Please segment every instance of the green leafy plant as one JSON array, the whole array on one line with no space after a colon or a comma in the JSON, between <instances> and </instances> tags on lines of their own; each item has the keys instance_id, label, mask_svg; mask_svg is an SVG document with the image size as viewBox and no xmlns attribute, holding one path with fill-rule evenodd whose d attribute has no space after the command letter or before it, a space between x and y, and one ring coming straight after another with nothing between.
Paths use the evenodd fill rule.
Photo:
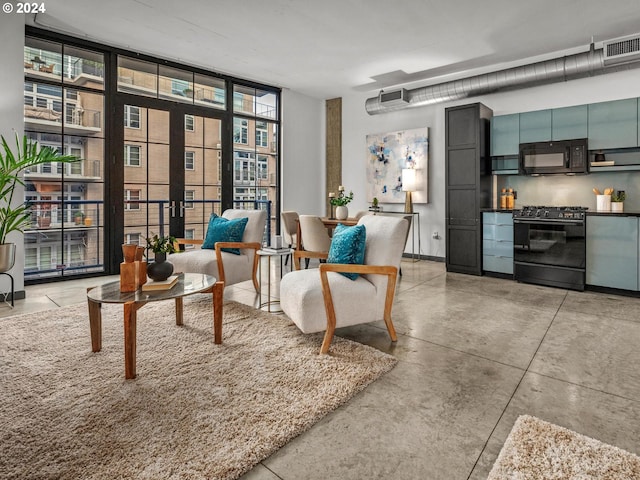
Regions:
<instances>
[{"instance_id":1,"label":"green leafy plant","mask_svg":"<svg viewBox=\"0 0 640 480\"><path fill-rule=\"evenodd\" d=\"M626 198L626 194L625 191L622 191L618 190L620 191L614 192L611 196L611 201L614 202L624 202Z\"/></svg>"},{"instance_id":2,"label":"green leafy plant","mask_svg":"<svg viewBox=\"0 0 640 480\"><path fill-rule=\"evenodd\" d=\"M379 201L377 197L374 197L372 201L372 206L374 207L378 207L379 203Z\"/></svg>"},{"instance_id":3,"label":"green leafy plant","mask_svg":"<svg viewBox=\"0 0 640 480\"><path fill-rule=\"evenodd\" d=\"M32 224L30 207L27 203L23 202L18 205L12 205L16 186L25 184L20 175L25 170L40 164L51 163L71 163L79 160L76 156L60 154L57 150L51 147L39 147L37 143L26 136L20 138L16 133L16 148L14 152L4 137L0 136L1 141L0 158L0 244L6 243L6 238L8 234L15 231L22 232Z\"/></svg>"},{"instance_id":4,"label":"green leafy plant","mask_svg":"<svg viewBox=\"0 0 640 480\"><path fill-rule=\"evenodd\" d=\"M331 205L336 206L345 206L353 200L353 194L352 190L347 197L344 193L344 191L340 191L338 197L331 198L330 201Z\"/></svg>"},{"instance_id":5,"label":"green leafy plant","mask_svg":"<svg viewBox=\"0 0 640 480\"><path fill-rule=\"evenodd\" d=\"M160 236L155 234L152 236L146 238L147 246L148 249L155 253L172 253L176 252L175 245L176 239L172 236Z\"/></svg>"}]
</instances>

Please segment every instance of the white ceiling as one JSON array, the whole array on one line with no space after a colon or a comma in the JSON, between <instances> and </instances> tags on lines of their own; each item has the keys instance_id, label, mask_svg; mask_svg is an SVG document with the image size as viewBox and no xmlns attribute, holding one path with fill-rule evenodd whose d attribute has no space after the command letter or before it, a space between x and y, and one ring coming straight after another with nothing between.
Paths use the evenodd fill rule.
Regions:
<instances>
[{"instance_id":1,"label":"white ceiling","mask_svg":"<svg viewBox=\"0 0 640 480\"><path fill-rule=\"evenodd\" d=\"M588 47L592 39L596 42L640 32L640 3L635 0L248 0L46 0L46 13L27 17L25 23L60 31L84 38L293 90L316 98L331 98L357 91L377 93L381 88L413 82L426 85L471 74L488 67Z\"/></svg>"}]
</instances>

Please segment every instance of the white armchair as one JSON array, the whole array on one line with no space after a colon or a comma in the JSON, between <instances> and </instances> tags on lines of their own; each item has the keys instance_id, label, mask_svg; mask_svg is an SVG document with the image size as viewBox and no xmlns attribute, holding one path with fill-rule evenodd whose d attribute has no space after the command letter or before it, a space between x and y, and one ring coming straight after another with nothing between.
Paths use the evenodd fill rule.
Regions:
<instances>
[{"instance_id":1,"label":"white armchair","mask_svg":"<svg viewBox=\"0 0 640 480\"><path fill-rule=\"evenodd\" d=\"M321 264L318 270L297 270L287 274L281 279L280 298L282 309L304 334L326 331L320 352L327 354L336 328L384 320L392 341L397 339L391 316L391 311L395 293L396 281L409 223L403 218L384 216L366 215L359 220L358 225L365 225L366 231L365 256L364 265ZM357 280L351 280L337 272L361 273Z\"/></svg>"},{"instance_id":2,"label":"white armchair","mask_svg":"<svg viewBox=\"0 0 640 480\"><path fill-rule=\"evenodd\" d=\"M167 258L174 266L174 271L179 272L201 273L216 276L218 281L223 281L226 286L252 279L255 290L259 292L259 284L257 278L258 257L255 252L261 248L266 222L266 210L250 210L230 209L223 212L222 217L230 220L247 217L248 221L243 234L242 242L216 242L215 250L199 248L204 240L178 239L177 244L190 244L197 245L194 249L172 254ZM240 255L222 251L223 248L240 248Z\"/></svg>"}]
</instances>

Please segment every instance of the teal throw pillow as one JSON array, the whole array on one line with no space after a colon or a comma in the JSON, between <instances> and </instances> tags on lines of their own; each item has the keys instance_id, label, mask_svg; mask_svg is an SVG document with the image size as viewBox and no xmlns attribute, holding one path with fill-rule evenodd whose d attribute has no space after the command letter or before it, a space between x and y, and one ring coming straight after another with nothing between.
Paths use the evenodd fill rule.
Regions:
<instances>
[{"instance_id":1,"label":"teal throw pillow","mask_svg":"<svg viewBox=\"0 0 640 480\"><path fill-rule=\"evenodd\" d=\"M210 218L205 238L202 247L204 249L215 249L216 242L241 242L243 237L244 231L248 222L248 218L244 217L231 220L212 214ZM228 252L233 254L240 255L240 250L236 248L223 248L222 251Z\"/></svg>"},{"instance_id":2,"label":"teal throw pillow","mask_svg":"<svg viewBox=\"0 0 640 480\"><path fill-rule=\"evenodd\" d=\"M360 265L364 263L366 235L366 229L364 225L357 225L349 227L339 223L334 231L328 256L327 263L350 264L358 264ZM352 280L356 280L360 274L356 273L347 273L339 272L343 275Z\"/></svg>"}]
</instances>

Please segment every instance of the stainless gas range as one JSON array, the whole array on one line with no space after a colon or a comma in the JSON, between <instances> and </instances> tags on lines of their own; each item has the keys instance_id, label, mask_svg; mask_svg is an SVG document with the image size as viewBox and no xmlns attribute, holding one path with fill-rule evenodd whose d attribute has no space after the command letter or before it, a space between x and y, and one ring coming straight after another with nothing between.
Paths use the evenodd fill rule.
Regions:
<instances>
[{"instance_id":1,"label":"stainless gas range","mask_svg":"<svg viewBox=\"0 0 640 480\"><path fill-rule=\"evenodd\" d=\"M513 212L514 230L514 277L518 281L584 291L586 270L586 207L567 207L527 206Z\"/></svg>"}]
</instances>

